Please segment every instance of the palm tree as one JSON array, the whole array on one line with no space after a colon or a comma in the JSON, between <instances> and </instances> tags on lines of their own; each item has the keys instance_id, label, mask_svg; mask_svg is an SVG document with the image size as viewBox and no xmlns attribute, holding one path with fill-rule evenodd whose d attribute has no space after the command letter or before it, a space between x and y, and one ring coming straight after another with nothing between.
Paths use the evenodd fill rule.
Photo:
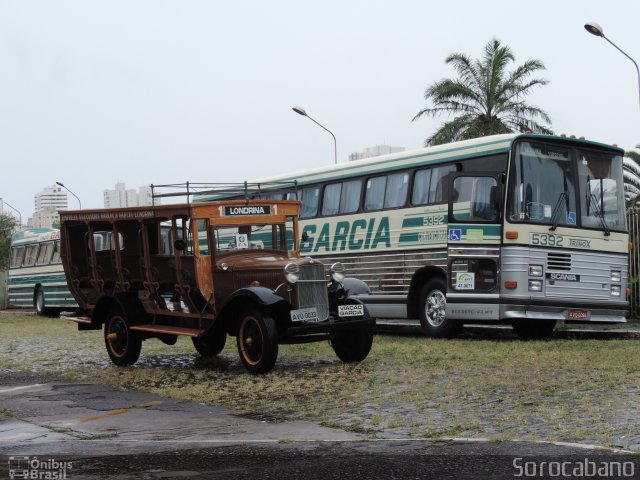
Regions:
<instances>
[{"instance_id":1,"label":"palm tree","mask_svg":"<svg viewBox=\"0 0 640 480\"><path fill-rule=\"evenodd\" d=\"M435 82L426 89L424 96L426 100L431 100L434 106L425 108L417 113L412 121L419 119L424 115L436 116L442 113L455 114L454 119L445 123L430 137L425 140L425 146L434 145L481 136L519 131L531 131L537 133L552 133L549 127L537 122L538 118L550 124L551 120L547 113L541 109L524 103L524 98L535 86L548 84L547 80L531 77L535 72L546 69L540 60L529 60L508 73L506 68L515 58L508 46L502 46L498 39L494 39L485 46L483 59L473 60L461 53L453 53L447 57L446 63L452 65L458 74L458 79L445 79Z\"/></svg>"},{"instance_id":2,"label":"palm tree","mask_svg":"<svg viewBox=\"0 0 640 480\"><path fill-rule=\"evenodd\" d=\"M635 151L626 151L623 160L623 168L624 184L626 205L628 211L636 209L636 205L640 199L640 153ZM640 144L635 147L640 149Z\"/></svg>"}]
</instances>

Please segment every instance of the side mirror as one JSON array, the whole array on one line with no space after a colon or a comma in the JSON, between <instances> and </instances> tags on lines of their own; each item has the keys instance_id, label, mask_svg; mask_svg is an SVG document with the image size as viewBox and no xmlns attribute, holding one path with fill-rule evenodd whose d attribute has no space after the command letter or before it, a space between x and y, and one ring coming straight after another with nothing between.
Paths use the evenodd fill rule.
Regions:
<instances>
[{"instance_id":1,"label":"side mirror","mask_svg":"<svg viewBox=\"0 0 640 480\"><path fill-rule=\"evenodd\" d=\"M307 232L308 231L304 231L301 238L302 242L307 242L309 240L309 236Z\"/></svg>"},{"instance_id":2,"label":"side mirror","mask_svg":"<svg viewBox=\"0 0 640 480\"><path fill-rule=\"evenodd\" d=\"M179 251L182 251L186 250L186 246L187 246L185 241L181 239L177 239L174 243L174 248Z\"/></svg>"}]
</instances>

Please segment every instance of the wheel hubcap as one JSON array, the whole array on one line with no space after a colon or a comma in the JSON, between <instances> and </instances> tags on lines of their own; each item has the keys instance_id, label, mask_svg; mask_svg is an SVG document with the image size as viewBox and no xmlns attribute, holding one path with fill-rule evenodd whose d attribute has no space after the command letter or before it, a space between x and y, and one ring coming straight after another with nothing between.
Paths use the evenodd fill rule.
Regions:
<instances>
[{"instance_id":1,"label":"wheel hubcap","mask_svg":"<svg viewBox=\"0 0 640 480\"><path fill-rule=\"evenodd\" d=\"M246 318L241 327L241 348L243 357L248 364L255 365L260 362L262 355L262 339L260 326L257 320L253 318Z\"/></svg>"},{"instance_id":2,"label":"wheel hubcap","mask_svg":"<svg viewBox=\"0 0 640 480\"><path fill-rule=\"evenodd\" d=\"M440 327L445 320L446 316L446 298L442 292L438 290L434 290L429 293L425 307L426 309L425 315L428 323L434 327Z\"/></svg>"}]
</instances>

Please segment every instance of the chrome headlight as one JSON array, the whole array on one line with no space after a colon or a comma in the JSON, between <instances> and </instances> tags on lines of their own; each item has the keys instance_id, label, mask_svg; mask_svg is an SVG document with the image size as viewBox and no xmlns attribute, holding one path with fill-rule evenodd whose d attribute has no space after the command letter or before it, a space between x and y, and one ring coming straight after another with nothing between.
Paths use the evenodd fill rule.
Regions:
<instances>
[{"instance_id":1,"label":"chrome headlight","mask_svg":"<svg viewBox=\"0 0 640 480\"><path fill-rule=\"evenodd\" d=\"M284 276L287 282L292 283L292 284L297 282L299 278L299 265L295 263L288 263L284 268Z\"/></svg>"},{"instance_id":2,"label":"chrome headlight","mask_svg":"<svg viewBox=\"0 0 640 480\"><path fill-rule=\"evenodd\" d=\"M337 262L330 266L330 274L333 281L340 283L345 277L345 268L343 264L339 262Z\"/></svg>"}]
</instances>

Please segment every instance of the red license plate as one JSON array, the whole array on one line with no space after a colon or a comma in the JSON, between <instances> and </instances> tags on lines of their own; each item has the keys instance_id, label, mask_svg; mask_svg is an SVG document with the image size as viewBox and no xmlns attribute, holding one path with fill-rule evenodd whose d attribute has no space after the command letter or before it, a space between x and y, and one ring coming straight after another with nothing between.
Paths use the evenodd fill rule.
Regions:
<instances>
[{"instance_id":1,"label":"red license plate","mask_svg":"<svg viewBox=\"0 0 640 480\"><path fill-rule=\"evenodd\" d=\"M585 320L589 318L589 311L585 310L580 310L577 309L573 310L569 310L568 315L568 319L583 320Z\"/></svg>"}]
</instances>

